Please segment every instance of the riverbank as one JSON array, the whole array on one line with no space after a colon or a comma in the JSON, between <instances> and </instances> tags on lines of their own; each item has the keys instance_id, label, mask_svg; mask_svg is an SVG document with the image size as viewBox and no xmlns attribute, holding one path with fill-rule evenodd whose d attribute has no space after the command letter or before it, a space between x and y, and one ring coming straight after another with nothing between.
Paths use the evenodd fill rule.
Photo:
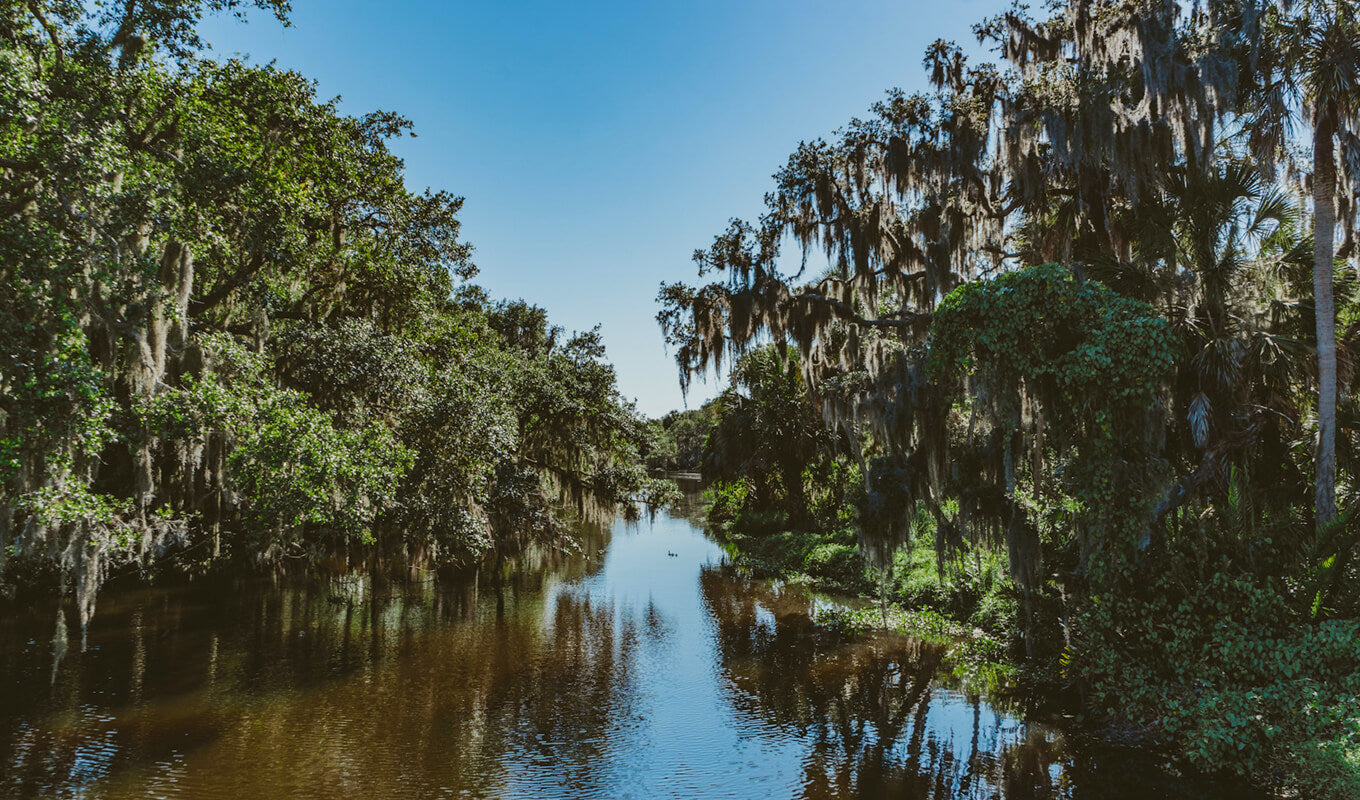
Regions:
<instances>
[{"instance_id":1,"label":"riverbank","mask_svg":"<svg viewBox=\"0 0 1360 800\"><path fill-rule=\"evenodd\" d=\"M1041 800L1069 793L1109 800L1151 796L1214 797L1153 775L1123 754L1093 754L1052 726L1026 721L991 694L965 691L942 665L942 648L903 637L831 637L815 619L820 601L801 587L758 579L729 563L722 548L687 518L663 512L652 519L581 531L579 552L534 549L467 580L409 582L376 588L359 581L241 582L230 593L198 586L111 592L91 624L88 648L73 646L56 665L47 642L51 615L0 619L0 794L20 796L144 797L267 796L684 798L726 796L819 799L893 796Z\"/></svg>"},{"instance_id":2,"label":"riverbank","mask_svg":"<svg viewBox=\"0 0 1360 800\"><path fill-rule=\"evenodd\" d=\"M929 576L919 553L901 553L889 572L870 569L854 544L854 532L846 528L829 533L780 531L751 534L738 532L734 525L715 525L712 531L734 563L758 576L861 600L861 607L836 602L820 608L814 617L819 625L833 632L850 636L889 631L944 647L944 662L967 687L984 692L1005 691L1016 678L1017 659L1003 634L1007 609L1007 599L1000 595L1000 582L990 582L986 588L975 587L966 594L958 585ZM933 605L922 602L928 597L936 601Z\"/></svg>"},{"instance_id":3,"label":"riverbank","mask_svg":"<svg viewBox=\"0 0 1360 800\"><path fill-rule=\"evenodd\" d=\"M1251 787L1262 796L1354 797L1359 773L1355 733L1347 734L1344 721L1357 719L1356 694L1347 695L1344 664L1337 661L1355 638L1341 623L1321 626L1311 639L1274 639L1254 649L1259 664L1228 663L1215 686L1201 683L1200 698L1175 699L1177 687L1204 671L1194 662L1175 675L1146 674L1139 690L1144 696L1171 697L1159 718L1133 716L1148 700L1140 697L1125 709L1093 709L1080 694L1079 673L1068 671L1065 656L1056 673L1041 662L1026 659L1017 616L1020 599L998 556L978 554L940 565L931 549L920 547L898 553L887 569L872 569L856 549L854 532L848 526L819 532L783 530L778 517L753 514L729 516L719 507L712 529L733 562L755 575L856 598L861 605L826 605L814 618L825 629L863 638L886 630L944 646L944 662L968 689L1009 697L1029 713L1057 721L1095 746L1131 749L1144 754L1168 774L1223 781L1240 797ZM1204 757L1231 735L1246 743L1232 752L1242 761L1212 760L1213 769L1203 769ZM1133 653L1110 653L1123 669L1139 667L1141 657ZM1315 677L1309 679L1297 654L1314 652ZM1286 705L1297 710L1302 722L1281 721L1275 710ZM1266 730L1264 737L1277 737L1270 749L1255 743L1252 725ZM1313 687L1310 699L1294 703L1301 679ZM1232 646L1243 640L1226 627L1218 639ZM1196 705L1210 704L1199 719L1186 719ZM1204 587L1205 602L1213 603L1218 586ZM1272 671L1280 652L1288 656L1284 669ZM1236 650L1213 661L1247 655ZM1168 636L1164 647L1185 647ZM1189 625L1181 635L1187 639L1198 630Z\"/></svg>"}]
</instances>

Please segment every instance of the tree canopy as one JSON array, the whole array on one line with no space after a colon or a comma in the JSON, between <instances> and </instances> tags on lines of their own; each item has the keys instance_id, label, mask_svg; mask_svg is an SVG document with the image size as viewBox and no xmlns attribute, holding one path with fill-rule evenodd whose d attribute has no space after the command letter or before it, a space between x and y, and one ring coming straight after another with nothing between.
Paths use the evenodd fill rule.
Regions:
<instances>
[{"instance_id":1,"label":"tree canopy","mask_svg":"<svg viewBox=\"0 0 1360 800\"><path fill-rule=\"evenodd\" d=\"M205 568L228 561L282 564L285 557L334 558L378 571L458 563L556 530L550 507L565 499L607 505L663 498L669 490L646 476L638 456L645 424L620 394L596 332L566 335L525 303L496 303L475 286L472 248L459 237L460 197L441 191L411 192L388 142L410 132L411 123L391 111L348 116L303 76L268 65L207 59L195 26L204 13L262 10L287 23L288 4L279 0L132 0L115 4L46 0L0 4L0 285L0 576L11 587L47 577L78 596L84 622L110 569Z\"/></svg>"},{"instance_id":2,"label":"tree canopy","mask_svg":"<svg viewBox=\"0 0 1360 800\"><path fill-rule=\"evenodd\" d=\"M792 358L827 429L823 451L855 468L863 486L853 510L862 550L884 570L918 538L932 542L942 564L993 549L1004 553L1021 605L1019 633L1026 654L1096 705L1138 695L1142 717L1169 726L1168 706L1215 721L1220 711L1183 699L1195 680L1228 668L1207 654L1225 633L1185 622L1192 607L1250 614L1281 638L1313 641L1312 625L1327 625L1354 653L1353 622L1358 612L1355 524L1357 329L1355 227L1360 141L1356 136L1357 5L1352 2L1058 0L1033 10L1022 3L973 27L998 63L975 63L954 43L937 41L923 57L932 92L894 91L829 137L801 143L775 173L759 220L735 220L694 256L700 282L662 284L658 318L685 385L706 370L743 372L770 347ZM1185 669L1156 652L1119 655L1129 642L1160 641L1157 626L1182 601L1175 642L1204 659ZM1216 749L1234 738L1201 729L1199 764L1244 763ZM1262 672L1248 690L1256 703L1291 679ZM1327 672L1339 699L1356 674ZM798 461L793 441L780 455ZM1245 585L1270 587L1247 598Z\"/></svg>"}]
</instances>

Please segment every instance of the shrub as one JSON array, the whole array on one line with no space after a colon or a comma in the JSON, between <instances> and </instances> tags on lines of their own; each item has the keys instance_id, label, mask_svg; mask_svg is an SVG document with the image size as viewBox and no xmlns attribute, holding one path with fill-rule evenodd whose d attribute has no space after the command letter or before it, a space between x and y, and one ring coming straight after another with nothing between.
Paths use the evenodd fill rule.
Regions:
<instances>
[{"instance_id":1,"label":"shrub","mask_svg":"<svg viewBox=\"0 0 1360 800\"><path fill-rule=\"evenodd\" d=\"M865 587L865 560L856 547L847 544L825 543L813 548L804 559L803 570L806 574L847 591L855 591Z\"/></svg>"},{"instance_id":2,"label":"shrub","mask_svg":"<svg viewBox=\"0 0 1360 800\"><path fill-rule=\"evenodd\" d=\"M1354 797L1360 773L1360 622L1345 619L1314 623L1289 605L1285 592L1271 580L1231 574L1225 568L1190 589L1167 575L1133 597L1110 594L1097 595L1079 619L1082 646L1070 655L1069 673L1089 681L1091 706L1097 719L1134 719L1163 741L1175 759L1205 772L1287 776L1299 791L1314 797Z\"/></svg>"}]
</instances>

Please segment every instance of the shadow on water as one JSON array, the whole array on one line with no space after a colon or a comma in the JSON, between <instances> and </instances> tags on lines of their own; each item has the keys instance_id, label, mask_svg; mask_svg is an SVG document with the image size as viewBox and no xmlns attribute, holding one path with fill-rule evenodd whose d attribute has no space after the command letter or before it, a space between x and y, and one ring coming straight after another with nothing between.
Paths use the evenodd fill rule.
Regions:
<instances>
[{"instance_id":1,"label":"shadow on water","mask_svg":"<svg viewBox=\"0 0 1360 800\"><path fill-rule=\"evenodd\" d=\"M721 551L678 510L637 526L585 531L580 552L532 551L498 569L455 582L415 584L379 591L358 577L281 587L267 582L113 593L103 599L83 652L74 641L54 669L52 612L0 620L0 797L555 797L1052 798L1194 797L1188 786L1160 781L1144 764L1074 748L1057 730L1023 721L985 698L965 695L940 671L940 649L897 637L850 643L829 640L810 624L813 597L743 577L724 563Z\"/></svg>"}]
</instances>

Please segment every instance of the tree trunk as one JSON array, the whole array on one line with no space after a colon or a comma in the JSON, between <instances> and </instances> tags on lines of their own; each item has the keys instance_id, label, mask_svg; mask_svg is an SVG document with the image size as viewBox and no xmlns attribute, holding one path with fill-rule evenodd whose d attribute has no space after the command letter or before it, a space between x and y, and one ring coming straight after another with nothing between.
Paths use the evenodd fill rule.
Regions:
<instances>
[{"instance_id":1,"label":"tree trunk","mask_svg":"<svg viewBox=\"0 0 1360 800\"><path fill-rule=\"evenodd\" d=\"M794 526L800 526L808 521L806 492L803 480L803 466L801 461L797 461L783 465L781 469L781 477L784 483L785 499L789 525Z\"/></svg>"},{"instance_id":2,"label":"tree trunk","mask_svg":"<svg viewBox=\"0 0 1360 800\"><path fill-rule=\"evenodd\" d=\"M1334 148L1335 117L1330 108L1320 111L1315 129L1313 191L1314 213L1314 290L1319 386L1316 467L1315 518L1319 529L1336 517L1335 480L1335 452L1337 389L1335 318L1333 289L1335 218L1335 171Z\"/></svg>"}]
</instances>

